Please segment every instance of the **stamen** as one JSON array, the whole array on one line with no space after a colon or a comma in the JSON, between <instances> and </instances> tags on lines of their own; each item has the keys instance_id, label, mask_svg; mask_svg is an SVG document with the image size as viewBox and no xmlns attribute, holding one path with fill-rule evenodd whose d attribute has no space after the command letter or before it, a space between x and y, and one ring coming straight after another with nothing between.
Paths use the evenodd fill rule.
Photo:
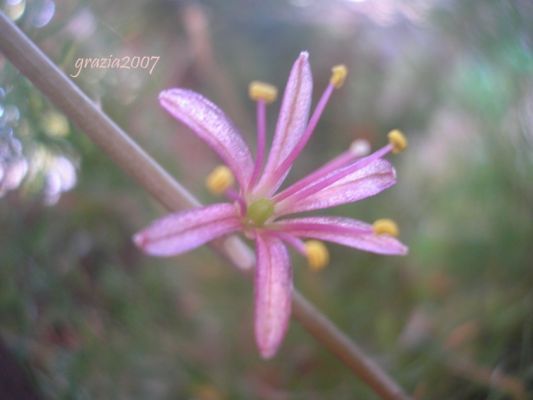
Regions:
<instances>
[{"instance_id":1,"label":"stamen","mask_svg":"<svg viewBox=\"0 0 533 400\"><path fill-rule=\"evenodd\" d=\"M321 174L313 176L317 182L313 184L312 183L307 186L301 185L299 182L274 197L277 203L277 210L280 211L294 203L306 197L315 193L345 177L365 167L375 160L383 157L391 152L398 153L407 147L407 140L403 134L398 130L393 130L388 134L389 144L379 149L373 153L365 157L356 160L353 164L338 168L337 171L324 168L328 173L333 172L328 176L323 170ZM297 190L292 187L296 185L299 186ZM283 204L279 203L284 200Z\"/></svg>"},{"instance_id":2,"label":"stamen","mask_svg":"<svg viewBox=\"0 0 533 400\"><path fill-rule=\"evenodd\" d=\"M399 153L404 150L407 146L407 140L402 132L398 130L393 130L389 132L388 136L389 142L392 147L392 152L395 153Z\"/></svg>"},{"instance_id":3,"label":"stamen","mask_svg":"<svg viewBox=\"0 0 533 400\"><path fill-rule=\"evenodd\" d=\"M274 177L274 181L278 179L289 169L296 159L307 143L313 132L333 92L334 88L333 84L330 83L325 90L316 107L310 119L307 127L300 139L298 143L275 171Z\"/></svg>"},{"instance_id":4,"label":"stamen","mask_svg":"<svg viewBox=\"0 0 533 400\"><path fill-rule=\"evenodd\" d=\"M344 166L353 161L368 154L370 150L370 144L365 139L358 139L353 141L348 150L345 151L316 170L281 192L274 197L275 201L278 202L297 192L311 183L333 171Z\"/></svg>"},{"instance_id":5,"label":"stamen","mask_svg":"<svg viewBox=\"0 0 533 400\"><path fill-rule=\"evenodd\" d=\"M249 96L252 100L257 101L263 100L267 103L271 103L275 101L277 97L277 92L278 92L276 87L267 83L262 82L258 81L252 81L249 86Z\"/></svg>"},{"instance_id":6,"label":"stamen","mask_svg":"<svg viewBox=\"0 0 533 400\"><path fill-rule=\"evenodd\" d=\"M265 152L266 140L266 104L274 101L277 97L277 88L269 84L257 81L252 81L249 86L249 94L251 98L257 102L257 146L255 163L253 172L249 184L250 188L255 184L259 176L263 164Z\"/></svg>"},{"instance_id":7,"label":"stamen","mask_svg":"<svg viewBox=\"0 0 533 400\"><path fill-rule=\"evenodd\" d=\"M377 219L373 224L373 230L375 234L380 235L387 235L397 237L399 234L399 229L397 225L393 220L389 219Z\"/></svg>"},{"instance_id":8,"label":"stamen","mask_svg":"<svg viewBox=\"0 0 533 400\"><path fill-rule=\"evenodd\" d=\"M285 195L283 203L279 200L280 195L275 197L278 212L280 212L291 205L310 195L314 194L338 181L343 178L365 167L375 160L381 158L387 154L392 150L392 146L389 144L376 151L368 156L357 160L351 164L329 172L332 174L324 174L316 178L316 183L303 187L297 191L293 191L290 197Z\"/></svg>"},{"instance_id":9,"label":"stamen","mask_svg":"<svg viewBox=\"0 0 533 400\"><path fill-rule=\"evenodd\" d=\"M305 244L308 263L309 267L313 270L317 271L323 269L329 262L329 253L327 247L321 241L315 240L308 240Z\"/></svg>"},{"instance_id":10,"label":"stamen","mask_svg":"<svg viewBox=\"0 0 533 400\"><path fill-rule=\"evenodd\" d=\"M347 68L343 65L339 65L332 68L332 74L329 85L327 86L314 111L310 119L307 127L297 144L276 170L274 176L277 181L291 166L297 157L306 145L312 134L335 88L340 88L344 82L347 75Z\"/></svg>"},{"instance_id":11,"label":"stamen","mask_svg":"<svg viewBox=\"0 0 533 400\"><path fill-rule=\"evenodd\" d=\"M223 193L234 184L235 179L231 171L228 167L222 165L217 167L207 176L206 181L206 186L212 194L219 195Z\"/></svg>"},{"instance_id":12,"label":"stamen","mask_svg":"<svg viewBox=\"0 0 533 400\"><path fill-rule=\"evenodd\" d=\"M330 82L334 87L338 89L339 88L343 85L348 72L346 66L341 64L342 65L337 65L335 66L331 69L332 73L330 80Z\"/></svg>"}]
</instances>

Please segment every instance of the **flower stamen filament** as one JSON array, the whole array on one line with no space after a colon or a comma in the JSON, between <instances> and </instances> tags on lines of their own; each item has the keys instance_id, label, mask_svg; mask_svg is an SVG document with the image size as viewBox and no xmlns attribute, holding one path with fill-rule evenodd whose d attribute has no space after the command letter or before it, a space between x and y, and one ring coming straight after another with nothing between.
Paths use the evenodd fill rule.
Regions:
<instances>
[{"instance_id":1,"label":"flower stamen filament","mask_svg":"<svg viewBox=\"0 0 533 400\"><path fill-rule=\"evenodd\" d=\"M343 65L339 65L332 68L332 76L328 85L318 103L310 119L306 129L298 143L282 162L275 172L275 179L277 179L285 173L306 145L318 123L319 120L334 90L341 87L347 74L347 68Z\"/></svg>"},{"instance_id":2,"label":"flower stamen filament","mask_svg":"<svg viewBox=\"0 0 533 400\"><path fill-rule=\"evenodd\" d=\"M370 144L365 139L356 139L351 144L348 150L345 151L322 166L313 172L274 196L275 200L279 202L302 189L318 179L323 177L329 173L350 163L368 154L370 150Z\"/></svg>"},{"instance_id":3,"label":"flower stamen filament","mask_svg":"<svg viewBox=\"0 0 533 400\"><path fill-rule=\"evenodd\" d=\"M266 104L274 101L277 97L277 88L269 84L257 81L252 81L249 86L249 95L251 99L257 101L257 146L255 163L253 172L249 184L250 187L255 184L259 176L261 168L262 168L264 159L266 142Z\"/></svg>"},{"instance_id":4,"label":"flower stamen filament","mask_svg":"<svg viewBox=\"0 0 533 400\"><path fill-rule=\"evenodd\" d=\"M375 160L383 157L391 152L397 153L403 150L407 147L407 140L403 134L398 130L393 130L388 134L389 143L383 147L368 156L359 159L349 166L333 173L325 179L320 180L316 183L301 187L296 190L290 187L276 196L275 199L279 205L278 210L282 210L291 203L296 202L312 194L316 193L326 187L352 173L365 167ZM320 172L322 176L326 176L325 169ZM314 178L321 178L318 174ZM326 172L332 172L330 169Z\"/></svg>"}]
</instances>

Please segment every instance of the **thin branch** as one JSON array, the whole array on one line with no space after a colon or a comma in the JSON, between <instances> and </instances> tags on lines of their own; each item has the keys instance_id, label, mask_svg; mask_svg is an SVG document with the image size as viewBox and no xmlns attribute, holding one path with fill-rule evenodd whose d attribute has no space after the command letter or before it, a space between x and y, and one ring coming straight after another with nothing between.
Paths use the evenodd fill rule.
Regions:
<instances>
[{"instance_id":1,"label":"thin branch","mask_svg":"<svg viewBox=\"0 0 533 400\"><path fill-rule=\"evenodd\" d=\"M119 127L94 104L13 22L0 12L0 49L7 59L11 62L69 118L99 146L115 163L129 174L142 187L170 210L176 210L198 206L200 202L177 182ZM314 337L347 365L356 374L384 399L396 400L409 399L397 383L393 380L332 323L295 290L293 298L294 316ZM243 267L252 262L254 253L239 239L233 238L228 245L215 244L216 249L224 254L237 266Z\"/></svg>"},{"instance_id":2,"label":"thin branch","mask_svg":"<svg viewBox=\"0 0 533 400\"><path fill-rule=\"evenodd\" d=\"M255 127L246 116L246 110L230 82L226 73L223 67L217 63L212 38L211 25L207 14L203 6L199 5L198 2L193 2L184 7L182 19L186 35L192 51L194 65L202 76L204 76L209 85L220 99L224 99L224 107L226 110L244 131L251 130Z\"/></svg>"},{"instance_id":3,"label":"thin branch","mask_svg":"<svg viewBox=\"0 0 533 400\"><path fill-rule=\"evenodd\" d=\"M446 366L456 375L462 378L471 380L485 386L493 388L503 393L509 394L516 400L527 400L526 390L522 381L497 369L491 369L477 364L472 360L465 356L448 351L441 359L445 362Z\"/></svg>"}]
</instances>

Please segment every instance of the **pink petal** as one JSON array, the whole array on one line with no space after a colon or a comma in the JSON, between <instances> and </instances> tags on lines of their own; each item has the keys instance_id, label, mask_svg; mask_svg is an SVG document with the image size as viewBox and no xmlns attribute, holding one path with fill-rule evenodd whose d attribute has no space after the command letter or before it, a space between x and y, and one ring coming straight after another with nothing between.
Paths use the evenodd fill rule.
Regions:
<instances>
[{"instance_id":1,"label":"pink petal","mask_svg":"<svg viewBox=\"0 0 533 400\"><path fill-rule=\"evenodd\" d=\"M248 147L230 119L213 103L199 94L189 90L176 88L161 92L159 96L160 104L174 117L188 126L216 152L233 172L241 186L249 182L253 169L253 160Z\"/></svg>"},{"instance_id":2,"label":"pink petal","mask_svg":"<svg viewBox=\"0 0 533 400\"><path fill-rule=\"evenodd\" d=\"M172 256L184 253L220 236L238 230L241 224L237 208L233 204L221 203L193 209L168 215L154 222L148 227L136 234L133 239L136 245L146 253L155 256Z\"/></svg>"},{"instance_id":3,"label":"pink petal","mask_svg":"<svg viewBox=\"0 0 533 400\"><path fill-rule=\"evenodd\" d=\"M365 167L354 172L315 193L305 193L306 189L317 183L320 179L318 179L294 194L281 201L276 207L276 213L278 216L312 210L327 208L343 204L355 202L377 194L386 189L392 186L396 183L396 174L394 169L388 161L378 158ZM335 170L321 179L327 179Z\"/></svg>"},{"instance_id":4,"label":"pink petal","mask_svg":"<svg viewBox=\"0 0 533 400\"><path fill-rule=\"evenodd\" d=\"M305 130L307 124L312 97L312 78L311 69L308 60L308 53L303 51L293 65L285 90L276 128L276 130L269 156L263 176L258 186L260 191L264 194L270 194L274 192L282 182L286 174L272 181L272 176L274 171L297 144Z\"/></svg>"},{"instance_id":5,"label":"pink petal","mask_svg":"<svg viewBox=\"0 0 533 400\"><path fill-rule=\"evenodd\" d=\"M349 218L337 217L308 217L310 218L287 219L275 223L275 227L289 234L301 237L313 238L332 242L374 253L389 255L404 255L408 253L408 248L395 238L387 235L376 235L373 231L372 226L366 223Z\"/></svg>"},{"instance_id":6,"label":"pink petal","mask_svg":"<svg viewBox=\"0 0 533 400\"><path fill-rule=\"evenodd\" d=\"M262 357L271 358L275 354L285 335L287 329L291 311L292 283L292 274L287 250L280 239L265 235L257 235L257 264L255 278L255 329L256 341Z\"/></svg>"}]
</instances>

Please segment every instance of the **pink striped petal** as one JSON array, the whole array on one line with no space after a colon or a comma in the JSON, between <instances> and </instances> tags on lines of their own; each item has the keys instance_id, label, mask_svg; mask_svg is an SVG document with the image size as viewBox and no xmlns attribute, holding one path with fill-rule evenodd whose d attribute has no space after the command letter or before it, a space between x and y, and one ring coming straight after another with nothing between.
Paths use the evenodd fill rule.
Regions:
<instances>
[{"instance_id":1,"label":"pink striped petal","mask_svg":"<svg viewBox=\"0 0 533 400\"><path fill-rule=\"evenodd\" d=\"M265 235L257 235L256 243L257 259L257 264L255 278L255 332L257 345L263 358L270 358L274 356L284 337L288 326L291 310L292 286L292 273L287 250L280 239Z\"/></svg>"},{"instance_id":2,"label":"pink striped petal","mask_svg":"<svg viewBox=\"0 0 533 400\"><path fill-rule=\"evenodd\" d=\"M285 90L274 137L271 149L264 173L258 186L260 191L264 194L271 194L280 186L287 173L277 179L273 179L273 172L296 146L305 130L307 124L312 97L312 88L313 84L311 70L308 60L309 54L303 51L293 65Z\"/></svg>"},{"instance_id":3,"label":"pink striped petal","mask_svg":"<svg viewBox=\"0 0 533 400\"><path fill-rule=\"evenodd\" d=\"M389 255L403 255L407 254L408 248L395 238L387 235L378 235L373 232L372 226L366 223L349 218L337 217L308 217L310 218L287 219L275 223L276 228L280 229L285 233L300 237L311 238L328 241L374 253Z\"/></svg>"},{"instance_id":4,"label":"pink striped petal","mask_svg":"<svg viewBox=\"0 0 533 400\"><path fill-rule=\"evenodd\" d=\"M168 215L154 222L148 227L136 234L133 239L136 245L146 253L155 256L172 256L181 254L204 244L209 241L228 233L238 230L241 224L238 212L234 205L226 203L220 203Z\"/></svg>"},{"instance_id":5,"label":"pink striped petal","mask_svg":"<svg viewBox=\"0 0 533 400\"><path fill-rule=\"evenodd\" d=\"M355 202L377 194L386 189L392 186L396 183L396 174L394 168L388 161L378 158L365 167L350 174L315 193L306 193L306 189L317 183L319 180L313 182L299 191L280 202L276 207L276 212L277 216L332 207L343 204ZM334 171L320 179L322 179L327 179Z\"/></svg>"},{"instance_id":6,"label":"pink striped petal","mask_svg":"<svg viewBox=\"0 0 533 400\"><path fill-rule=\"evenodd\" d=\"M189 127L216 152L233 172L241 186L248 183L253 170L253 160L249 149L242 137L230 119L213 103L201 95L190 90L176 88L161 92L159 96L160 104L174 117Z\"/></svg>"}]
</instances>

